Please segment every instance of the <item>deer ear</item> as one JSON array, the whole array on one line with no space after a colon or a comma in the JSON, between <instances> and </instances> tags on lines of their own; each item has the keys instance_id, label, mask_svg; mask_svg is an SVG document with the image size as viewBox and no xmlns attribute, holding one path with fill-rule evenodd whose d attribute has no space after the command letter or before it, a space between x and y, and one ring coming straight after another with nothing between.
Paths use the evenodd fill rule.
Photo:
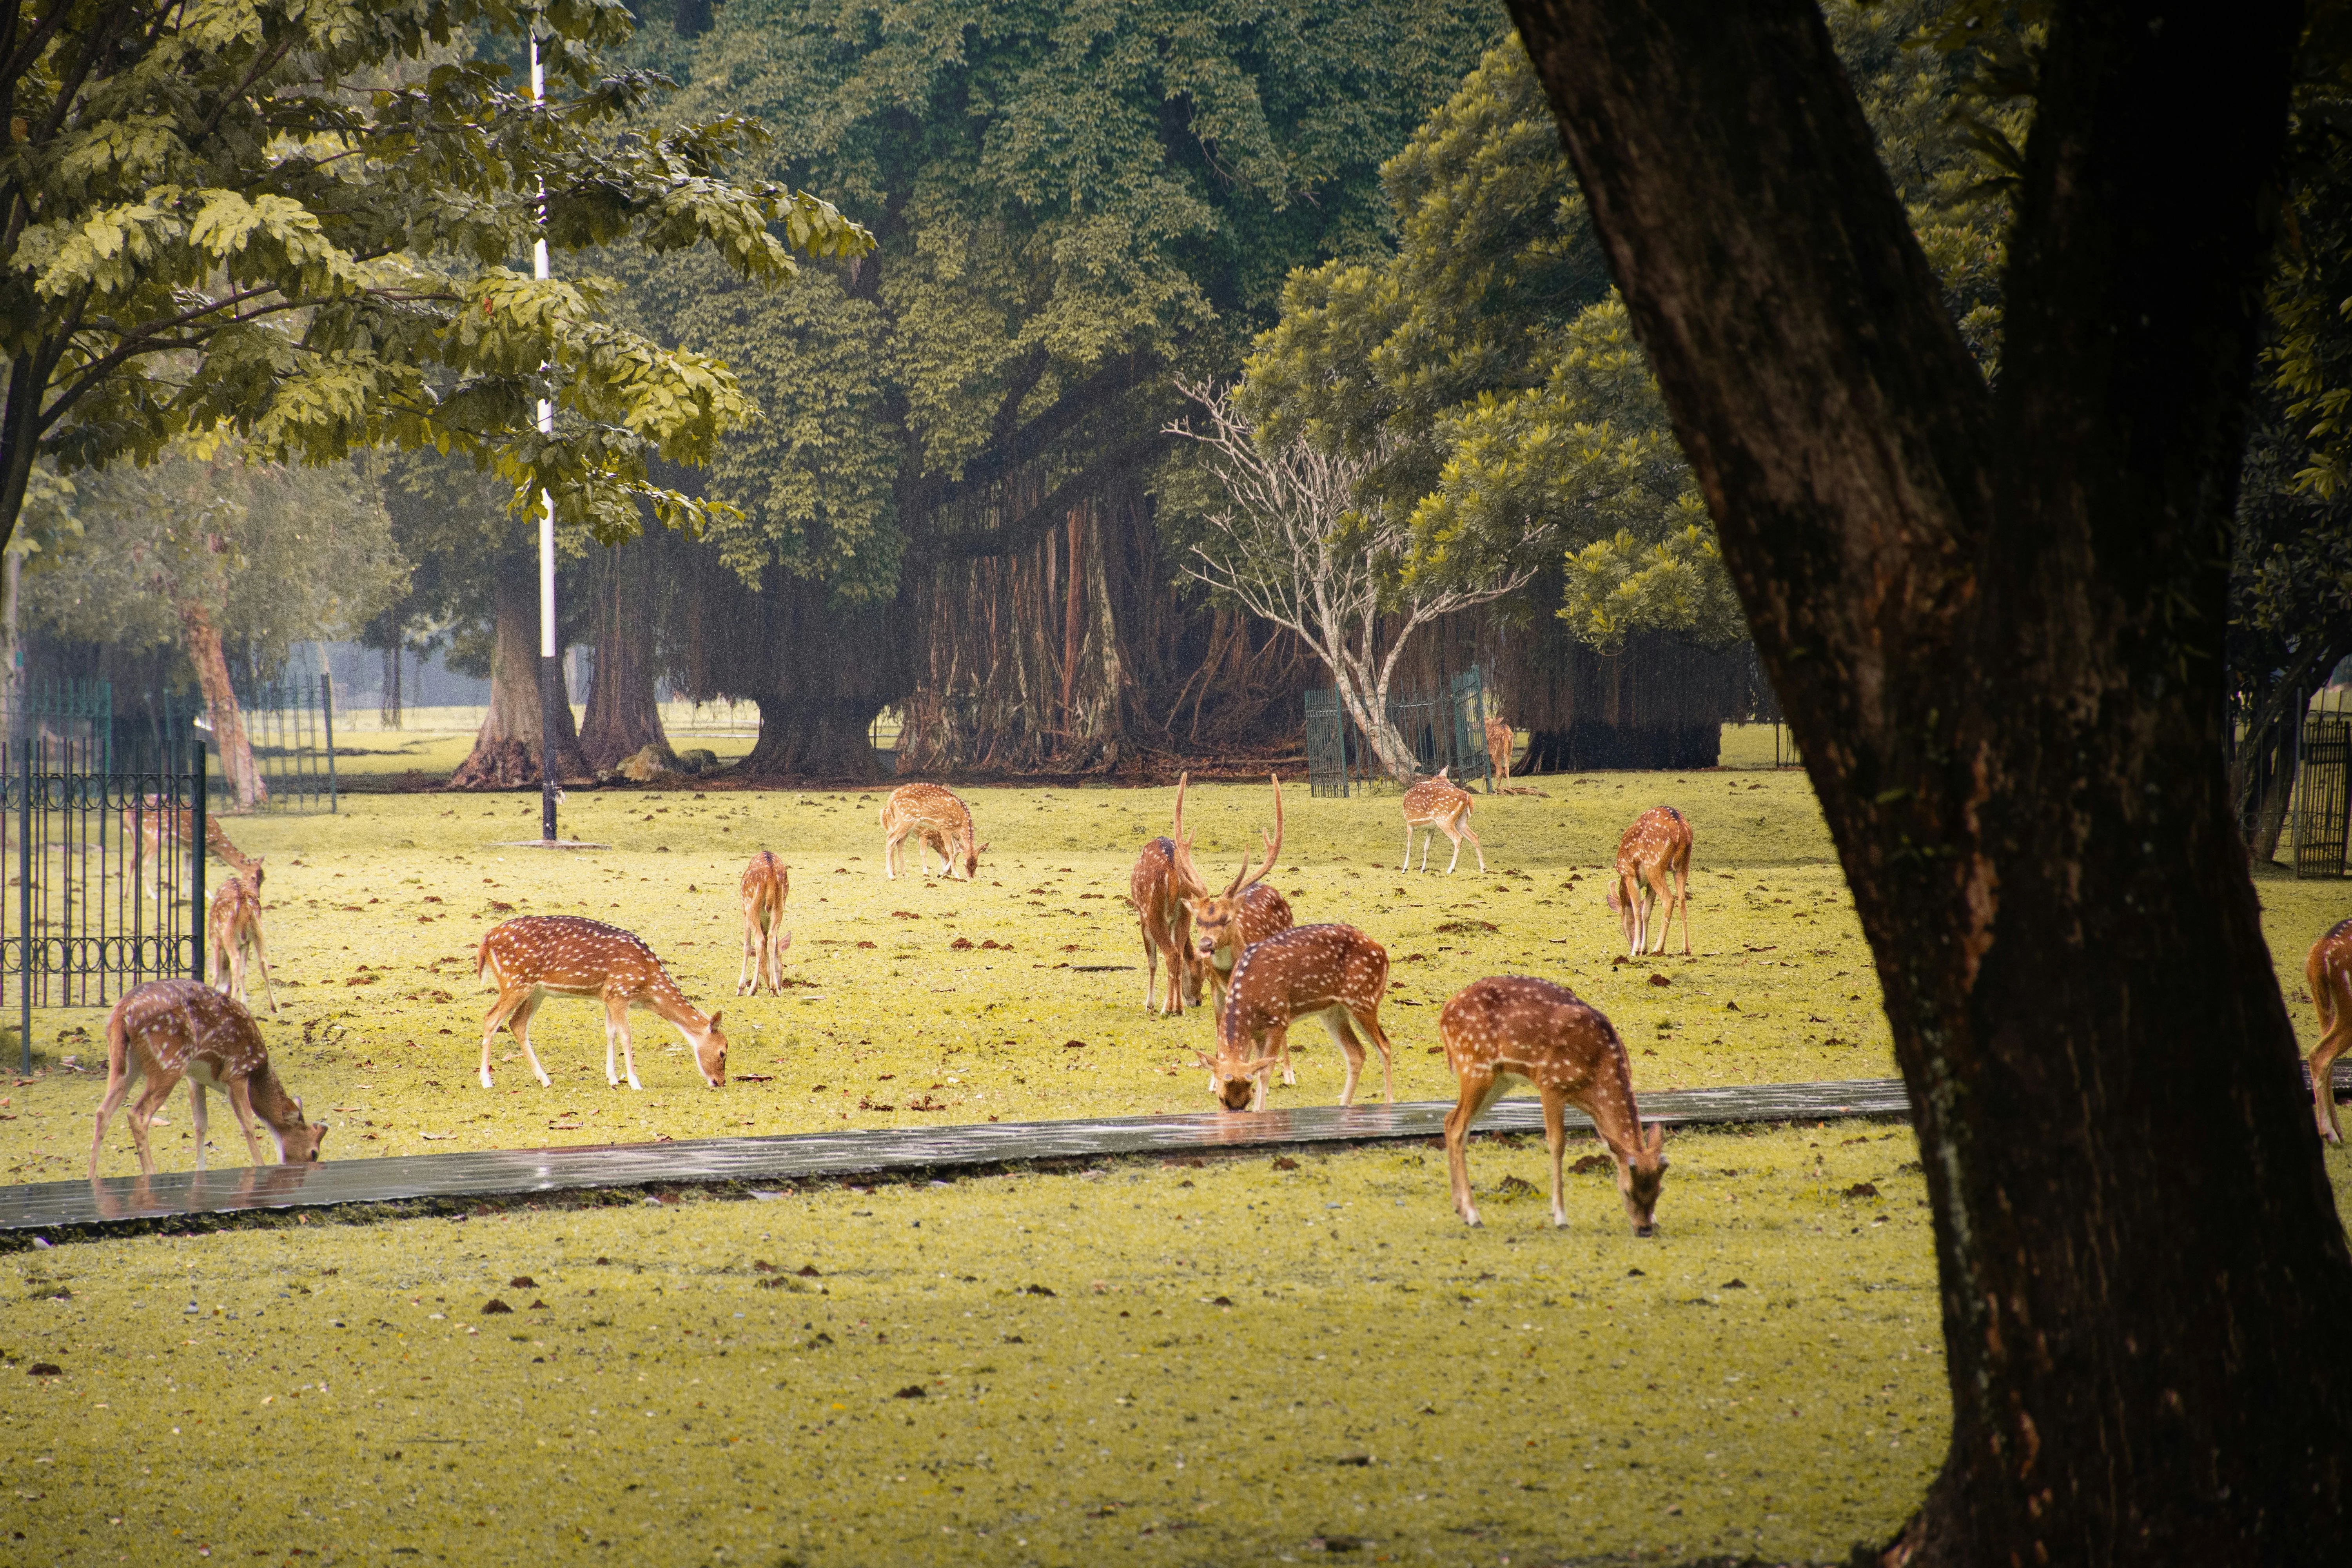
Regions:
<instances>
[{"instance_id":1,"label":"deer ear","mask_svg":"<svg viewBox=\"0 0 2352 1568\"><path fill-rule=\"evenodd\" d=\"M1652 1155L1660 1152L1662 1149L1664 1133L1662 1124L1652 1123L1647 1129L1643 1146Z\"/></svg>"},{"instance_id":2,"label":"deer ear","mask_svg":"<svg viewBox=\"0 0 2352 1568\"><path fill-rule=\"evenodd\" d=\"M709 1027L715 1032L720 1027L721 1013L715 1011L709 1016Z\"/></svg>"}]
</instances>

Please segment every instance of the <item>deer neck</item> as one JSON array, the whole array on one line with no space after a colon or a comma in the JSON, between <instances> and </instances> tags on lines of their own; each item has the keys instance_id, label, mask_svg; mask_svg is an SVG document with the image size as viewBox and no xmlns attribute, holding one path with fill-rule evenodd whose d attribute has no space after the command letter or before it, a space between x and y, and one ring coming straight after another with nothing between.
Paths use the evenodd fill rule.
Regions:
<instances>
[{"instance_id":1,"label":"deer neck","mask_svg":"<svg viewBox=\"0 0 2352 1568\"><path fill-rule=\"evenodd\" d=\"M658 1016L677 1027L691 1045L699 1041L709 1031L709 1016L687 1000L676 987L665 980L647 989L645 1005Z\"/></svg>"},{"instance_id":2,"label":"deer neck","mask_svg":"<svg viewBox=\"0 0 2352 1568\"><path fill-rule=\"evenodd\" d=\"M250 1102L256 1113L274 1129L282 1130L299 1124L303 1113L288 1092L271 1064L266 1060L247 1077Z\"/></svg>"}]
</instances>

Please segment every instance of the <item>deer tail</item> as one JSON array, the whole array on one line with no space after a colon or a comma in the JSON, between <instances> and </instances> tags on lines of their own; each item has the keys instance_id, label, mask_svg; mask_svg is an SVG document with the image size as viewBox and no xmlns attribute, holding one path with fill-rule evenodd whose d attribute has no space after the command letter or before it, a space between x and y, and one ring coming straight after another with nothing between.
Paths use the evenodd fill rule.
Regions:
<instances>
[{"instance_id":1,"label":"deer tail","mask_svg":"<svg viewBox=\"0 0 2352 1568\"><path fill-rule=\"evenodd\" d=\"M488 974L490 967L490 954L489 948L491 933L486 931L478 948L478 980L484 978Z\"/></svg>"},{"instance_id":2,"label":"deer tail","mask_svg":"<svg viewBox=\"0 0 2352 1568\"><path fill-rule=\"evenodd\" d=\"M121 1080L129 1069L130 1060L126 1011L131 998L127 995L118 1001L109 1014L106 1026L108 1050L109 1088Z\"/></svg>"}]
</instances>

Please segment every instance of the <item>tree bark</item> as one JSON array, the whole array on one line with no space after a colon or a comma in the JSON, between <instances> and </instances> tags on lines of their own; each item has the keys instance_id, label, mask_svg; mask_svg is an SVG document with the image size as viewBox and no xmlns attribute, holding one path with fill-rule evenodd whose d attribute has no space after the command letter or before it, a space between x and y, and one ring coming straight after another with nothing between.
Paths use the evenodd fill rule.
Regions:
<instances>
[{"instance_id":1,"label":"tree bark","mask_svg":"<svg viewBox=\"0 0 2352 1568\"><path fill-rule=\"evenodd\" d=\"M870 741L870 727L879 709L869 700L853 698L766 695L753 694L761 711L761 731L753 749L738 766L737 772L763 778L816 779L869 781L883 777L878 755Z\"/></svg>"},{"instance_id":2,"label":"tree bark","mask_svg":"<svg viewBox=\"0 0 2352 1568\"><path fill-rule=\"evenodd\" d=\"M493 647L490 701L474 749L452 776L450 787L479 790L537 787L541 783L541 727L539 684L540 647L536 581L526 571L499 570L493 583ZM593 783L593 775L581 749L559 660L556 706L559 782L566 784Z\"/></svg>"},{"instance_id":3,"label":"tree bark","mask_svg":"<svg viewBox=\"0 0 2352 1568\"><path fill-rule=\"evenodd\" d=\"M1886 1563L2312 1563L2341 1552L2352 1454L2352 1258L2331 1200L2223 774L2221 710L2228 529L2297 11L2275 1L2224 9L2061 5L2052 22L2011 247L2000 384L1986 389L1948 315L1815 7L1805 0L1512 0L1614 271L1706 499L1871 940L1925 1158L1937 1247L1954 1433L1945 1466Z\"/></svg>"},{"instance_id":4,"label":"tree bark","mask_svg":"<svg viewBox=\"0 0 2352 1568\"><path fill-rule=\"evenodd\" d=\"M603 771L651 744L674 766L676 760L664 729L657 703L645 545L639 542L612 546L605 551L597 585L594 620L595 660L579 739L582 752L591 767Z\"/></svg>"},{"instance_id":5,"label":"tree bark","mask_svg":"<svg viewBox=\"0 0 2352 1568\"><path fill-rule=\"evenodd\" d=\"M231 682L220 637L202 602L185 598L178 605L188 652L205 698L225 781L229 784L237 812L250 812L267 802L268 791L253 759L249 739Z\"/></svg>"}]
</instances>

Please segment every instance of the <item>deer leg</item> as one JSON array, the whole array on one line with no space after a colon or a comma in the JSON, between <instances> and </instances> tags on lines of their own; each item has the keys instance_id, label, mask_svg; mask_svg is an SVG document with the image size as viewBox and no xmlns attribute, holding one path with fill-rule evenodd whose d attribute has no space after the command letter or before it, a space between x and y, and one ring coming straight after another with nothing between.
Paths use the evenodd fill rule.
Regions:
<instances>
[{"instance_id":1,"label":"deer leg","mask_svg":"<svg viewBox=\"0 0 2352 1568\"><path fill-rule=\"evenodd\" d=\"M1409 822L1405 828L1405 842L1403 858L1400 867L1401 871L1410 870L1412 847L1412 827Z\"/></svg>"},{"instance_id":2,"label":"deer leg","mask_svg":"<svg viewBox=\"0 0 2352 1568\"><path fill-rule=\"evenodd\" d=\"M1486 872L1483 858L1483 847L1477 836L1465 820L1461 834L1470 841L1476 856L1479 868L1482 873ZM1455 850L1458 856L1458 840Z\"/></svg>"},{"instance_id":3,"label":"deer leg","mask_svg":"<svg viewBox=\"0 0 2352 1568\"><path fill-rule=\"evenodd\" d=\"M520 1049L529 1067L542 1087L551 1087L551 1080L536 1054L529 1037L530 1025L545 998L544 989L535 987L516 1010L509 1021L510 1033Z\"/></svg>"},{"instance_id":4,"label":"deer leg","mask_svg":"<svg viewBox=\"0 0 2352 1568\"><path fill-rule=\"evenodd\" d=\"M266 998L269 1009L273 1014L278 1010L274 999L274 987L270 979L261 930L257 923L251 933L253 961L259 970L264 985Z\"/></svg>"},{"instance_id":5,"label":"deer leg","mask_svg":"<svg viewBox=\"0 0 2352 1568\"><path fill-rule=\"evenodd\" d=\"M1563 1160L1566 1141L1563 1112L1565 1095L1555 1088L1542 1087L1540 1090L1550 1169L1550 1217L1554 1228L1567 1228L1568 1222L1564 1208L1564 1181Z\"/></svg>"},{"instance_id":6,"label":"deer leg","mask_svg":"<svg viewBox=\"0 0 2352 1568\"><path fill-rule=\"evenodd\" d=\"M1467 1224L1475 1227L1482 1225L1473 1198L1466 1157L1466 1138L1474 1121L1499 1094L1504 1083L1488 1064L1466 1062L1460 1075L1457 1104L1444 1118L1444 1133L1455 1209Z\"/></svg>"},{"instance_id":7,"label":"deer leg","mask_svg":"<svg viewBox=\"0 0 2352 1568\"><path fill-rule=\"evenodd\" d=\"M255 1131L249 1082L243 1079L232 1079L225 1087L224 1090L240 1127L248 1150L249 1165L258 1167L264 1163L259 1143Z\"/></svg>"},{"instance_id":8,"label":"deer leg","mask_svg":"<svg viewBox=\"0 0 2352 1568\"><path fill-rule=\"evenodd\" d=\"M479 1073L479 1086L487 1089L493 1087L490 1059L492 1041L499 1028L509 1021L528 992L503 986L486 1015Z\"/></svg>"},{"instance_id":9,"label":"deer leg","mask_svg":"<svg viewBox=\"0 0 2352 1568\"><path fill-rule=\"evenodd\" d=\"M2329 1143L2340 1143L2342 1139L2332 1079L2332 1065L2352 1044L2352 1015L2339 1015L2335 1026L2325 1036L2308 1059L2319 1135Z\"/></svg>"},{"instance_id":10,"label":"deer leg","mask_svg":"<svg viewBox=\"0 0 2352 1568\"><path fill-rule=\"evenodd\" d=\"M1351 1105L1365 1058L1364 1047L1350 1026L1349 1014L1344 1007L1336 1006L1321 1014L1321 1021L1345 1059L1345 1079L1340 1104L1343 1108Z\"/></svg>"},{"instance_id":11,"label":"deer leg","mask_svg":"<svg viewBox=\"0 0 2352 1568\"><path fill-rule=\"evenodd\" d=\"M625 997L614 997L607 1000L608 1063L608 1079L611 1072L611 1056L614 1039L617 1037L627 1083L634 1092L643 1088L634 1068L634 1048L627 1018L628 1004Z\"/></svg>"},{"instance_id":12,"label":"deer leg","mask_svg":"<svg viewBox=\"0 0 2352 1568\"><path fill-rule=\"evenodd\" d=\"M179 1074L160 1072L151 1076L146 1090L131 1107L126 1118L131 1126L143 1176L152 1177L155 1170L147 1132L154 1116L178 1083Z\"/></svg>"},{"instance_id":13,"label":"deer leg","mask_svg":"<svg viewBox=\"0 0 2352 1568\"><path fill-rule=\"evenodd\" d=\"M1276 1025L1265 1032L1270 1037L1270 1052L1265 1044L1260 1045L1260 1059L1264 1060L1269 1057L1279 1060L1287 1068L1287 1055L1286 1025ZM1250 1109L1253 1112L1264 1111L1270 1090L1272 1066L1261 1066L1254 1075L1253 1095Z\"/></svg>"},{"instance_id":14,"label":"deer leg","mask_svg":"<svg viewBox=\"0 0 2352 1568\"><path fill-rule=\"evenodd\" d=\"M1159 950L1147 921L1141 927L1142 941L1147 958L1147 979L1144 995L1144 1006L1147 1013L1152 1011L1158 988L1157 982Z\"/></svg>"},{"instance_id":15,"label":"deer leg","mask_svg":"<svg viewBox=\"0 0 2352 1568\"><path fill-rule=\"evenodd\" d=\"M137 1074L118 1064L110 1073L107 1087L96 1116L89 1167L89 1176L94 1182L98 1177L98 1164L109 1122L120 1109L136 1080ZM144 1152L143 1129L136 1140Z\"/></svg>"},{"instance_id":16,"label":"deer leg","mask_svg":"<svg viewBox=\"0 0 2352 1568\"><path fill-rule=\"evenodd\" d=\"M1457 829L1449 825L1444 829L1448 834L1452 846L1452 855L1444 874L1453 875L1458 863L1459 849L1462 840L1462 835Z\"/></svg>"},{"instance_id":17,"label":"deer leg","mask_svg":"<svg viewBox=\"0 0 2352 1568\"><path fill-rule=\"evenodd\" d=\"M192 1117L195 1144L196 1170L201 1173L206 1166L207 1116L205 1089L202 1083L192 1078L188 1081L192 1104Z\"/></svg>"},{"instance_id":18,"label":"deer leg","mask_svg":"<svg viewBox=\"0 0 2352 1568\"><path fill-rule=\"evenodd\" d=\"M754 967L757 943L755 921L749 910L745 913L741 956L739 966L738 996L749 994L757 984L757 973Z\"/></svg>"},{"instance_id":19,"label":"deer leg","mask_svg":"<svg viewBox=\"0 0 2352 1568\"><path fill-rule=\"evenodd\" d=\"M1383 1090L1385 1102L1394 1104L1392 1068L1392 1046L1380 1024L1375 1011L1355 1016L1355 1022L1363 1033L1381 1052L1383 1061Z\"/></svg>"}]
</instances>

